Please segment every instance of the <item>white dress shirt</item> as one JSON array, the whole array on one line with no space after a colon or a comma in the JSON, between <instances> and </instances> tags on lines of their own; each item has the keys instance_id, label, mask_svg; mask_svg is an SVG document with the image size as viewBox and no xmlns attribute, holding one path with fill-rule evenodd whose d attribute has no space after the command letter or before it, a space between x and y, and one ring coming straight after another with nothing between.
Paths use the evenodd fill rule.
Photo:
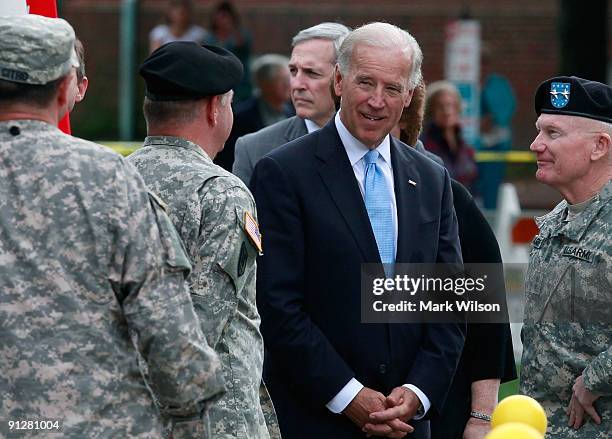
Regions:
<instances>
[{"instance_id":1,"label":"white dress shirt","mask_svg":"<svg viewBox=\"0 0 612 439\"><path fill-rule=\"evenodd\" d=\"M321 128L314 122L308 119L304 119L306 127L308 134L309 134L318 130Z\"/></svg>"},{"instance_id":2,"label":"white dress shirt","mask_svg":"<svg viewBox=\"0 0 612 439\"><path fill-rule=\"evenodd\" d=\"M362 195L364 198L365 170L365 163L363 158L370 149L354 137L343 124L338 111L335 117L335 124L341 140L346 151ZM392 214L395 239L395 247L397 252L398 223L397 218L397 206L394 188L393 172L391 163L390 146L390 137L388 134L376 149L380 153L376 164L379 166L390 189L393 206ZM326 404L327 408L334 413L341 413L355 397L364 386L356 379L352 378L340 391L333 399ZM415 416L413 419L417 420L422 418L432 405L426 395L417 387L411 384L404 384L404 386L413 391L417 396L423 406L424 414L420 416Z\"/></svg>"}]
</instances>

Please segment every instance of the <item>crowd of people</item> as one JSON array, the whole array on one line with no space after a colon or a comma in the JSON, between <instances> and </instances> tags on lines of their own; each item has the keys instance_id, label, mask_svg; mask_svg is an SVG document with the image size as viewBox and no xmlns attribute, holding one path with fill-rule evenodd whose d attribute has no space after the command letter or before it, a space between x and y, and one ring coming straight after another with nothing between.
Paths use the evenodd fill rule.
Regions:
<instances>
[{"instance_id":1,"label":"crowd of people","mask_svg":"<svg viewBox=\"0 0 612 439\"><path fill-rule=\"evenodd\" d=\"M8 430L8 420L62 420L48 427L25 427L26 435L54 433L64 437L187 438L358 438L362 437L483 439L488 432L500 385L517 377L508 323L445 322L363 323L360 274L365 263L379 264L382 277L400 263L462 264L502 262L497 241L469 191L477 171L458 124L459 96L452 83L426 84L421 72L423 52L413 35L391 24L376 22L353 29L328 21L299 31L291 43L291 59L269 56L253 68L263 95L276 96L277 106L251 102L245 122L268 121L244 136L234 131L232 99L248 74L243 59L221 45L246 43L235 15L225 6L214 15L214 44L162 40L138 69L146 87L143 109L148 131L142 147L126 159L99 145L61 133L56 124L83 98L88 85L82 48L67 21L30 15L0 19L0 420ZM565 200L538 221L540 231L532 245L527 280L520 391L537 399L548 412L548 438L608 438L612 430L612 323L608 312L612 297L610 225L612 221L612 87L573 76L544 80L534 95L538 134L530 149L537 155L537 179L559 191ZM277 82L288 81L294 115L284 118ZM233 133L235 141L230 171L214 163ZM185 13L180 29L196 31ZM165 31L178 35L169 23Z\"/></svg>"},{"instance_id":2,"label":"crowd of people","mask_svg":"<svg viewBox=\"0 0 612 439\"><path fill-rule=\"evenodd\" d=\"M236 139L256 132L279 121L294 116L296 111L293 103L303 104L300 99L290 99L288 63L281 54L264 54L251 62L251 38L249 32L240 25L240 17L235 7L228 1L219 2L211 11L210 31L193 23L193 5L190 0L171 0L165 17L166 23L158 25L150 32L149 39L151 52L170 41L189 41L220 46L229 50L239 58L245 71L242 81L234 90L234 122L232 131L223 149L216 157L214 162L232 173L234 161ZM439 81L429 85L426 103L426 118L422 138L425 148L443 159L451 177L462 183L482 205L474 147L464 141L461 131L461 97L456 87L449 82ZM487 190L495 191L499 182Z\"/></svg>"}]
</instances>

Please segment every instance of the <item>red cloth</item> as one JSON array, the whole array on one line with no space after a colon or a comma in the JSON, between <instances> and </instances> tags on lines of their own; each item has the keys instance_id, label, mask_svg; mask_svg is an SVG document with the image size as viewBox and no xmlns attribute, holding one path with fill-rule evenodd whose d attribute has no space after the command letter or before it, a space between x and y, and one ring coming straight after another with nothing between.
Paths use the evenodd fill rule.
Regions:
<instances>
[{"instance_id":1,"label":"red cloth","mask_svg":"<svg viewBox=\"0 0 612 439\"><path fill-rule=\"evenodd\" d=\"M29 10L30 14L35 14L50 17L57 17L57 9L55 0L26 0L29 6Z\"/></svg>"},{"instance_id":2,"label":"red cloth","mask_svg":"<svg viewBox=\"0 0 612 439\"><path fill-rule=\"evenodd\" d=\"M58 17L56 1L54 0L27 0L29 7L29 13L43 16L52 17ZM70 115L66 114L63 119L59 122L58 127L64 132L71 135L71 130L69 116Z\"/></svg>"}]
</instances>

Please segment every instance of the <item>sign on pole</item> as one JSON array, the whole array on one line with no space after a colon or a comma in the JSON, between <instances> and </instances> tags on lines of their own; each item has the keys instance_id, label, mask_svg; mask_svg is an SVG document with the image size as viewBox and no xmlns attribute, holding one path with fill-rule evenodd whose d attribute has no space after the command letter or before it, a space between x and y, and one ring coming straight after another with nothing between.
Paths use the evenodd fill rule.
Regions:
<instances>
[{"instance_id":1,"label":"sign on pole","mask_svg":"<svg viewBox=\"0 0 612 439\"><path fill-rule=\"evenodd\" d=\"M479 135L480 103L480 56L481 44L480 23L475 20L457 20L447 24L445 35L445 78L456 85L462 97L462 125L464 137L467 143L474 145L478 139Z\"/></svg>"}]
</instances>

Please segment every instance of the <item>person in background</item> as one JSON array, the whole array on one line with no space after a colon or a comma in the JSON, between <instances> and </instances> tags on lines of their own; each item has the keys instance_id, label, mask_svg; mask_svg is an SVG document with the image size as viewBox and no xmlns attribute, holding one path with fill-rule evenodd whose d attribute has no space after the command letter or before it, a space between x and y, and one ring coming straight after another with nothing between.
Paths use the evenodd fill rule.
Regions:
<instances>
[{"instance_id":1,"label":"person in background","mask_svg":"<svg viewBox=\"0 0 612 439\"><path fill-rule=\"evenodd\" d=\"M542 404L548 417L547 439L609 439L612 434L612 285L612 86L581 78L561 76L551 78L540 84L535 94L536 128L538 133L530 147L537 157L536 179L560 192L564 199L550 213L535 219L540 231L532 243L525 283L525 323L522 329L523 347L520 392L534 398Z\"/></svg>"},{"instance_id":2,"label":"person in background","mask_svg":"<svg viewBox=\"0 0 612 439\"><path fill-rule=\"evenodd\" d=\"M174 42L163 46L148 57L141 66L140 73L147 83L143 110L147 125L147 136L144 146L129 156L128 160L135 165L152 191L168 203L172 220L188 250L194 269L189 281L196 312L200 318L203 332L220 357L229 391L210 409L211 438L220 439L248 438L253 439L268 439L277 423L266 391L262 384L263 340L259 331L260 317L255 303L256 257L262 251L255 204L251 193L237 177L214 164L212 160L222 148L231 130L233 116L231 108L232 87L239 83L243 71L240 61L227 50L214 46L203 46L190 42ZM272 409L267 415L264 411L265 407Z\"/></svg>"},{"instance_id":3,"label":"person in background","mask_svg":"<svg viewBox=\"0 0 612 439\"><path fill-rule=\"evenodd\" d=\"M509 323L468 323L465 345L443 409L439 417L431 421L431 429L432 439L482 439L490 430L490 416L496 404L500 383L516 379L516 371ZM490 226L467 189L460 183L452 179L453 203L457 217L463 262L477 264L498 264L495 268L499 282L499 291L504 291L502 261L498 243ZM444 167L443 162L441 158L426 150L418 137L423 123L426 91L425 83L421 81L415 90L410 104L403 112L397 127L392 133L403 142L421 152Z\"/></svg>"},{"instance_id":4,"label":"person in background","mask_svg":"<svg viewBox=\"0 0 612 439\"><path fill-rule=\"evenodd\" d=\"M76 70L76 78L77 80L76 85L77 89L74 98L74 102L70 108L71 111L75 103L80 103L84 99L89 83L87 75L86 77L85 64L85 51L84 46L80 39L76 38L75 43L75 49L79 63L79 67Z\"/></svg>"},{"instance_id":5,"label":"person in background","mask_svg":"<svg viewBox=\"0 0 612 439\"><path fill-rule=\"evenodd\" d=\"M253 63L252 70L254 82L257 87L254 97L238 103L234 107L234 122L231 133L222 150L215 159L216 164L231 172L234 160L235 143L238 137L255 132L265 127L281 121L295 114L290 102L290 80L288 66L289 59L281 55L273 54L266 54L256 59Z\"/></svg>"},{"instance_id":6,"label":"person in background","mask_svg":"<svg viewBox=\"0 0 612 439\"><path fill-rule=\"evenodd\" d=\"M476 194L477 167L474 157L474 150L463 140L460 123L461 109L461 97L456 87L448 81L436 81L428 86L425 105L425 126L421 139L426 149L441 158L451 177L465 186L472 194Z\"/></svg>"},{"instance_id":7,"label":"person in background","mask_svg":"<svg viewBox=\"0 0 612 439\"><path fill-rule=\"evenodd\" d=\"M252 94L252 87L250 71L252 38L250 33L242 26L240 16L235 6L229 1L221 1L214 6L211 12L210 32L204 39L205 44L220 46L225 48L235 54L241 62L245 73L240 83L235 88L234 102L239 102L250 98Z\"/></svg>"},{"instance_id":8,"label":"person in background","mask_svg":"<svg viewBox=\"0 0 612 439\"><path fill-rule=\"evenodd\" d=\"M483 42L481 58L481 72L484 79L480 96L480 137L476 146L478 150L486 151L503 152L511 150L512 146L512 120L516 110L516 98L511 83L507 78L492 70L493 56L491 44ZM499 186L503 182L506 169L506 161L480 161L478 165L478 192L482 199L482 204L485 209L495 209L497 204L497 198Z\"/></svg>"},{"instance_id":9,"label":"person in background","mask_svg":"<svg viewBox=\"0 0 612 439\"><path fill-rule=\"evenodd\" d=\"M62 19L27 15L0 18L0 156L3 160L0 175L0 399L1 436L7 433L7 420L58 420L58 427L45 433L73 438L109 437L166 439L171 432L175 439L208 437L206 409L225 390L219 358L207 344L196 316L185 280L191 267L183 246L160 201L148 191L138 172L124 158L104 147L63 133L56 126L75 100L78 64L73 28Z\"/></svg>"},{"instance_id":10,"label":"person in background","mask_svg":"<svg viewBox=\"0 0 612 439\"><path fill-rule=\"evenodd\" d=\"M426 152L422 143L419 139L423 124L425 107L426 86L422 78L415 88L410 105L403 110L398 123L391 132L392 135L407 145L412 147L428 156L438 163L443 165L442 160L434 154Z\"/></svg>"},{"instance_id":11,"label":"person in background","mask_svg":"<svg viewBox=\"0 0 612 439\"><path fill-rule=\"evenodd\" d=\"M149 35L149 52L152 52L162 45L174 41L191 41L199 43L203 43L209 33L202 27L197 25L192 22L194 14L193 4L191 0L169 0L165 19L166 23L159 25L152 29Z\"/></svg>"},{"instance_id":12,"label":"person in background","mask_svg":"<svg viewBox=\"0 0 612 439\"><path fill-rule=\"evenodd\" d=\"M351 30L340 23L325 22L300 31L293 37L291 58L289 63L291 99L297 115L237 139L235 147L235 159L232 172L248 185L256 163L267 153L284 144L321 128L332 118L336 110L334 99L329 87L333 80L333 71L336 63L338 50L343 40Z\"/></svg>"}]
</instances>

